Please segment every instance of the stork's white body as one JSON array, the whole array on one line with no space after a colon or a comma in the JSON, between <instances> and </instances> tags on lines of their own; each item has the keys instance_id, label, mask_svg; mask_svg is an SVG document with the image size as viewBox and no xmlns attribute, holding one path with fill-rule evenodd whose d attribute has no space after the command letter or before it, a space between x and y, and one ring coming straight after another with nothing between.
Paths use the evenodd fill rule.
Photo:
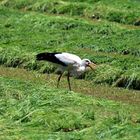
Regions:
<instances>
[{"instance_id":1,"label":"stork's white body","mask_svg":"<svg viewBox=\"0 0 140 140\"><path fill-rule=\"evenodd\" d=\"M86 67L84 66L80 57L76 55L68 53L60 53L62 54L57 54L55 55L57 59L58 59L66 65L67 66L64 66L60 65L59 69L62 71L68 70L67 71L69 70L70 74L73 75L81 75L86 69Z\"/></svg>"}]
</instances>

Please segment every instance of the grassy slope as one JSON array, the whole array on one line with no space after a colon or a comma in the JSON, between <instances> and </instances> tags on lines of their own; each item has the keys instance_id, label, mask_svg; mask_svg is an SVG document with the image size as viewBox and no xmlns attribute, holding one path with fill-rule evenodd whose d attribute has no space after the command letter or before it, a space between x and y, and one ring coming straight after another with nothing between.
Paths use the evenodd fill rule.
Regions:
<instances>
[{"instance_id":1,"label":"grassy slope","mask_svg":"<svg viewBox=\"0 0 140 140\"><path fill-rule=\"evenodd\" d=\"M36 74L34 74L35 80L32 75L33 74L23 72L23 78L18 79L19 73L21 73L21 70L15 69L11 70L11 74L17 72L17 78L8 76L8 71L7 74L8 77L0 76L0 107L0 139L65 139L82 139L86 140L93 139L125 139L132 140L130 139L138 140L140 137L139 133L140 129L139 118L140 113L138 103L137 105L127 104L106 100L100 99L96 99L90 96L82 95L77 93L71 92L64 90L56 89L53 87L49 86L43 82L40 82L42 78Z\"/></svg>"},{"instance_id":2,"label":"grassy slope","mask_svg":"<svg viewBox=\"0 0 140 140\"><path fill-rule=\"evenodd\" d=\"M98 64L105 63L105 65L101 66L91 77L91 73L86 76L86 78L92 80L97 83L107 83L130 88L139 89L140 79L140 75L139 71L140 65L140 61L139 57L140 53L140 41L139 37L140 29L135 27L129 28L118 24L110 23L106 21L96 22L92 22L84 19L60 16L55 16L45 15L39 14L35 12L20 12L15 10L11 10L1 6L0 10L1 14L0 35L1 44L0 48L1 54L0 59L0 63L9 66L18 66L30 69L34 69L39 70L43 72L51 72L55 70L48 65L42 64L44 63L39 64L35 61L34 56L36 53L44 51L68 51L74 53L76 53L82 57L86 57L90 59ZM126 53L129 55L122 55Z\"/></svg>"},{"instance_id":3,"label":"grassy slope","mask_svg":"<svg viewBox=\"0 0 140 140\"><path fill-rule=\"evenodd\" d=\"M15 0L2 0L2 5L19 9L29 10L43 12L45 13L62 14L73 16L81 16L91 18L100 19L104 19L121 23L128 24L140 25L139 20L140 22L140 6L139 8L140 2L136 0L115 0L117 1L111 0L77 0L79 1L73 0L29 0L31 1L23 0L19 0L21 1Z\"/></svg>"}]
</instances>

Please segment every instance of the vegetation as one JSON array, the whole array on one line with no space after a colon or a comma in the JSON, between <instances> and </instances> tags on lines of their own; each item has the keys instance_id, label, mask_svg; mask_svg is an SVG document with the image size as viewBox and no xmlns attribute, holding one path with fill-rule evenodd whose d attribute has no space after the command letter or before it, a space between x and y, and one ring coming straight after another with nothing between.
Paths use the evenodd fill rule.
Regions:
<instances>
[{"instance_id":1,"label":"vegetation","mask_svg":"<svg viewBox=\"0 0 140 140\"><path fill-rule=\"evenodd\" d=\"M108 140L140 140L140 90L140 9L140 2L137 0L50 0L0 0L0 90L0 140L11 139L39 139L82 140L99 139ZM61 82L61 88L56 89L56 80L55 67L47 62L38 62L35 58L36 54L47 51L46 52L64 51L74 53L78 55L82 58L88 58L98 65L95 71L88 71L80 77L71 78L71 82L73 91L66 91L67 85L65 75ZM126 89L117 87L125 87Z\"/></svg>"},{"instance_id":2,"label":"vegetation","mask_svg":"<svg viewBox=\"0 0 140 140\"><path fill-rule=\"evenodd\" d=\"M45 63L37 63L34 57L37 53L45 51L67 51L78 54L83 58L86 57L90 59L94 62L98 64L105 64L100 66L95 73L88 73L86 78L96 83L107 83L112 85L130 88L139 89L139 83L140 79L139 75L140 59L139 60L140 52L140 38L139 36L140 32L139 28L123 26L118 24L112 23L106 21L96 22L98 21L93 22L83 19L75 17L73 18L61 16L56 16L44 15L34 12L22 12L14 10L1 6L0 10L1 14L0 35L1 44L0 49L1 53L0 58L0 63L6 65L6 66L21 67L33 70L38 70L41 72L54 72L54 68L50 65ZM135 75L134 79L131 78L131 75ZM104 71L103 75L100 74ZM88 75L93 75L92 77ZM120 83L119 81L124 81ZM121 78L122 80L118 80Z\"/></svg>"},{"instance_id":3,"label":"vegetation","mask_svg":"<svg viewBox=\"0 0 140 140\"><path fill-rule=\"evenodd\" d=\"M140 128L139 121L140 113L138 104L126 104L107 100L101 99L96 99L90 96L83 95L76 93L64 90L57 89L48 85L50 83L45 84L43 76L36 73L26 72L22 70L16 69L6 69L1 67L4 71L0 71L3 76L0 77L0 115L0 139L59 139L63 140L68 139L82 139L86 140L93 139L134 139L138 140L140 136L139 134ZM100 92L104 92L104 88L102 91L100 88ZM17 78L14 77L15 73Z\"/></svg>"},{"instance_id":4,"label":"vegetation","mask_svg":"<svg viewBox=\"0 0 140 140\"><path fill-rule=\"evenodd\" d=\"M73 16L81 16L96 19L104 19L115 22L127 24L140 25L140 9L139 5L140 5L139 1L135 0L116 0L118 1L110 0L77 0L79 1L73 0L38 0L29 0L31 1L23 0L19 0L21 1L15 0L3 0L2 3L2 5L9 7L26 10L43 12L47 13L56 14L61 14Z\"/></svg>"}]
</instances>

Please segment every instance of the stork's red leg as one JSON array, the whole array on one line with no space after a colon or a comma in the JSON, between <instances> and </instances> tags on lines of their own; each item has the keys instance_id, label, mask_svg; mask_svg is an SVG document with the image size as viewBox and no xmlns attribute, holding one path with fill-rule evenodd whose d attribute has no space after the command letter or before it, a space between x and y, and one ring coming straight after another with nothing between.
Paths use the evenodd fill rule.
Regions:
<instances>
[{"instance_id":1,"label":"stork's red leg","mask_svg":"<svg viewBox=\"0 0 140 140\"><path fill-rule=\"evenodd\" d=\"M57 83L57 89L59 87L59 83L61 78L63 74L63 71L58 78Z\"/></svg>"},{"instance_id":2,"label":"stork's red leg","mask_svg":"<svg viewBox=\"0 0 140 140\"><path fill-rule=\"evenodd\" d=\"M70 78L70 73L68 71L67 79L69 87L70 92L71 91Z\"/></svg>"}]
</instances>

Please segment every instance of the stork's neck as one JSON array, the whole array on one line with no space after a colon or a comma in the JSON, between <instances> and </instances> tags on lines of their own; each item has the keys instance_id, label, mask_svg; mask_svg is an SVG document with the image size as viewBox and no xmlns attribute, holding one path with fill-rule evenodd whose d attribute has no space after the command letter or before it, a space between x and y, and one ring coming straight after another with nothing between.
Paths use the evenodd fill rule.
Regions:
<instances>
[{"instance_id":1,"label":"stork's neck","mask_svg":"<svg viewBox=\"0 0 140 140\"><path fill-rule=\"evenodd\" d=\"M86 68L85 66L81 66L76 70L79 72L85 72Z\"/></svg>"},{"instance_id":2,"label":"stork's neck","mask_svg":"<svg viewBox=\"0 0 140 140\"><path fill-rule=\"evenodd\" d=\"M80 68L79 66L78 71L82 71L81 72L83 71L84 72L86 68L86 64L84 60L82 60L81 63Z\"/></svg>"}]
</instances>

